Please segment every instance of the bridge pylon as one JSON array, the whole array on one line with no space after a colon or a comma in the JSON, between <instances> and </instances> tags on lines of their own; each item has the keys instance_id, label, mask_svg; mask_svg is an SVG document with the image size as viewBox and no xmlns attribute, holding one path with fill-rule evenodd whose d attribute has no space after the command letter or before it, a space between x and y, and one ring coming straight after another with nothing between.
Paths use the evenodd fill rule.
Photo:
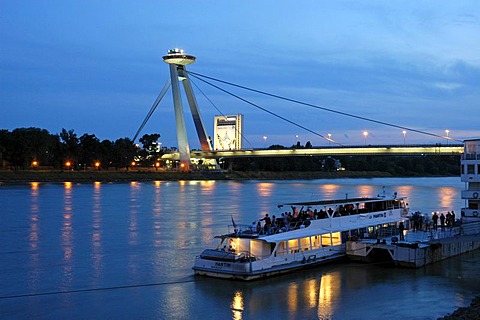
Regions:
<instances>
[{"instance_id":1,"label":"bridge pylon","mask_svg":"<svg viewBox=\"0 0 480 320\"><path fill-rule=\"evenodd\" d=\"M189 77L186 71L186 66L195 62L196 57L186 54L181 49L173 49L168 51L167 55L163 56L164 62L170 65L170 83L171 83L177 134L178 147L180 158L180 171L190 171L190 166L191 162L190 155L190 150L186 128L180 88L179 82L182 82L189 105L202 150L203 151L213 151L207 134L194 93L192 89Z\"/></svg>"}]
</instances>

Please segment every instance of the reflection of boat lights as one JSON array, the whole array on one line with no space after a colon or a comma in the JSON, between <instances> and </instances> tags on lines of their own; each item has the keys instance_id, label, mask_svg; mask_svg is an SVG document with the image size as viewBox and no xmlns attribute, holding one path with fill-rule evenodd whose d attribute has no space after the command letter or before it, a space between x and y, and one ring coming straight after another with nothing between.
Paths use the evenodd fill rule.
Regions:
<instances>
[{"instance_id":1,"label":"reflection of boat lights","mask_svg":"<svg viewBox=\"0 0 480 320\"><path fill-rule=\"evenodd\" d=\"M244 302L243 295L241 291L236 291L232 301L231 306L232 311L234 320L238 320L242 319L242 313L244 309Z\"/></svg>"},{"instance_id":2,"label":"reflection of boat lights","mask_svg":"<svg viewBox=\"0 0 480 320\"><path fill-rule=\"evenodd\" d=\"M340 287L339 283L338 275L336 276L333 274L324 274L321 279L319 295L318 311L318 315L323 315L320 318L330 319L334 312L335 303L340 295Z\"/></svg>"},{"instance_id":3,"label":"reflection of boat lights","mask_svg":"<svg viewBox=\"0 0 480 320\"><path fill-rule=\"evenodd\" d=\"M308 283L306 295L308 297L309 307L313 308L314 307L317 305L317 281L316 279L312 279L308 281Z\"/></svg>"},{"instance_id":4,"label":"reflection of boat lights","mask_svg":"<svg viewBox=\"0 0 480 320\"><path fill-rule=\"evenodd\" d=\"M288 288L288 300L287 305L288 303L288 309L290 313L295 312L297 311L298 303L298 284L296 283L291 283Z\"/></svg>"}]
</instances>

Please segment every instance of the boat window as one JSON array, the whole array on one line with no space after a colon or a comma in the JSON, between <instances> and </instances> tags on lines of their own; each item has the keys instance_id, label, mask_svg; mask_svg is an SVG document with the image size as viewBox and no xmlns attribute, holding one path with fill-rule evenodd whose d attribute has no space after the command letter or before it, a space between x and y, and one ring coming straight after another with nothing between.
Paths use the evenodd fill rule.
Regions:
<instances>
[{"instance_id":1,"label":"boat window","mask_svg":"<svg viewBox=\"0 0 480 320\"><path fill-rule=\"evenodd\" d=\"M316 249L321 247L321 240L320 242L321 236L316 235L318 236L313 236L311 237L311 241L312 249Z\"/></svg>"},{"instance_id":2,"label":"boat window","mask_svg":"<svg viewBox=\"0 0 480 320\"><path fill-rule=\"evenodd\" d=\"M285 241L283 241L278 244L276 254L278 255L282 255L286 254L287 250L287 246Z\"/></svg>"},{"instance_id":3,"label":"boat window","mask_svg":"<svg viewBox=\"0 0 480 320\"><path fill-rule=\"evenodd\" d=\"M473 165L468 164L467 167L467 174L472 174L476 173L474 171L474 165L472 164Z\"/></svg>"},{"instance_id":4,"label":"boat window","mask_svg":"<svg viewBox=\"0 0 480 320\"><path fill-rule=\"evenodd\" d=\"M341 233L339 232L334 232L336 233L332 233L332 245L340 245L342 243L341 238Z\"/></svg>"},{"instance_id":5,"label":"boat window","mask_svg":"<svg viewBox=\"0 0 480 320\"><path fill-rule=\"evenodd\" d=\"M298 239L290 239L292 240L288 240L288 248L290 252L291 253L298 252L299 248L298 241Z\"/></svg>"},{"instance_id":6,"label":"boat window","mask_svg":"<svg viewBox=\"0 0 480 320\"><path fill-rule=\"evenodd\" d=\"M304 237L306 238L301 238L300 241L300 245L301 251L305 251L310 249L310 237Z\"/></svg>"}]
</instances>

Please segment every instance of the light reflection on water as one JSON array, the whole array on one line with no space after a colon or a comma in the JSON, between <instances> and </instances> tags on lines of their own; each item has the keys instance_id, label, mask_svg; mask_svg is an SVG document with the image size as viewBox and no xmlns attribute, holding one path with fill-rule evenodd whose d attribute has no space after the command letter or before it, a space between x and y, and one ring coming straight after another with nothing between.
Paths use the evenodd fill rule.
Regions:
<instances>
[{"instance_id":1,"label":"light reflection on water","mask_svg":"<svg viewBox=\"0 0 480 320\"><path fill-rule=\"evenodd\" d=\"M249 284L211 279L199 279L192 276L193 259L205 248L216 244L214 236L223 232L233 219L238 223L249 223L267 213L279 215L276 204L325 198L339 198L378 195L385 185L387 193L398 192L398 196L407 196L412 208L419 210L457 209L461 207L460 191L463 186L456 178L420 179L359 179L303 181L187 181L171 182L161 181L124 184L97 183L78 185L67 183L58 185L33 183L27 186L0 187L1 218L0 231L0 296L159 283L159 286L25 298L29 303L27 308L18 308L22 303L18 299L0 299L0 308L13 317L32 318L39 310L81 318L88 312L107 317L137 318L140 311L143 318L166 318L200 319L207 313L213 319L301 318L322 319L355 318L354 309L361 310L371 319L396 313L412 318L416 318L390 305L381 308L365 297L388 296L394 292L404 293L406 304L412 297L425 305L431 301L440 305L434 314L441 316L469 302L469 298L479 285L478 276L469 274L479 259L454 260L419 270L389 269L360 265L331 265ZM432 314L429 308L419 308L418 319L429 319ZM369 303L373 306L369 310L364 306ZM87 312L85 305L91 306Z\"/></svg>"}]
</instances>

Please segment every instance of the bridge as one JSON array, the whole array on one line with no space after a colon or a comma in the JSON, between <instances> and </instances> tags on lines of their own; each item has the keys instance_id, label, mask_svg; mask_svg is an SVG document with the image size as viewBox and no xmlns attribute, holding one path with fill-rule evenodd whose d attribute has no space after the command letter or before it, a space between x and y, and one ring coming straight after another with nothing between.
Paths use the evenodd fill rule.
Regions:
<instances>
[{"instance_id":1,"label":"bridge","mask_svg":"<svg viewBox=\"0 0 480 320\"><path fill-rule=\"evenodd\" d=\"M150 117L170 87L172 88L172 92L177 133L178 150L161 156L165 160L174 160L180 162L179 171L189 171L193 159L214 161L223 158L274 157L340 156L361 155L419 156L428 155L459 155L463 153L463 144L454 144L461 141L449 137L449 130L445 130L446 136L436 134L351 114L277 95L242 86L196 73L187 71L186 66L195 62L196 57L185 53L179 49L172 49L163 58L170 68L170 76L145 119L132 140L136 139ZM292 148L282 148L246 149L242 148L241 143L234 146L234 150L230 149L231 145L223 145L219 148L212 146L212 140L207 133L193 90L190 76L195 78L258 109L330 142L328 147ZM263 107L224 89L212 83L214 81L299 105L325 111L352 118L402 130L405 143L405 136L407 132L413 132L447 140L447 144L419 145L366 145L368 132L364 130L365 146L344 146L331 139L331 134L325 136ZM188 139L180 89L180 83L183 85L202 150L195 150L191 151ZM240 129L235 125L234 141L246 140L240 128L244 125L239 125ZM232 137L228 137L225 141L231 141ZM229 118L222 114L225 119Z\"/></svg>"},{"instance_id":2,"label":"bridge","mask_svg":"<svg viewBox=\"0 0 480 320\"><path fill-rule=\"evenodd\" d=\"M464 146L461 144L454 144L444 145L436 144L430 145L426 144L424 145L389 145L361 146L321 147L315 147L308 149L303 148L277 149L253 149L210 151L195 150L190 153L191 158L202 159L238 158L253 157L281 157L324 156L348 156L352 155L401 156L445 155L462 155ZM163 160L180 160L180 153L169 153L162 156Z\"/></svg>"}]
</instances>

